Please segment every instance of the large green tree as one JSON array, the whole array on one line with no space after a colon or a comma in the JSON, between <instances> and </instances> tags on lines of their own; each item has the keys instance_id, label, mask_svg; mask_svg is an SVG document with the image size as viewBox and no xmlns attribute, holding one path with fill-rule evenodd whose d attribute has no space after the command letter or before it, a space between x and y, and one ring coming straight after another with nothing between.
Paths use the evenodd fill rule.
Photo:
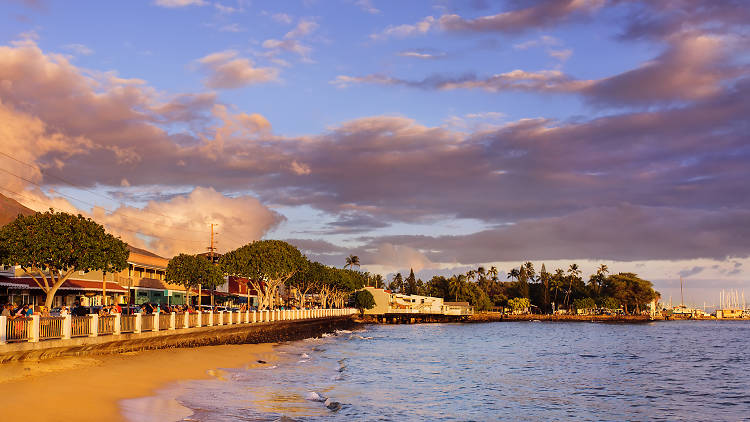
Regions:
<instances>
[{"instance_id":1,"label":"large green tree","mask_svg":"<svg viewBox=\"0 0 750 422\"><path fill-rule=\"evenodd\" d=\"M300 251L295 247L287 242L276 240L259 240L243 246L224 255L220 261L221 268L226 274L244 277L249 279L252 287L259 293L259 307L272 307L275 302L275 297L277 289L304 267L306 262Z\"/></svg>"},{"instance_id":2,"label":"large green tree","mask_svg":"<svg viewBox=\"0 0 750 422\"><path fill-rule=\"evenodd\" d=\"M196 288L200 285L214 288L219 285L223 284L224 280L221 270L207 259L202 256L184 254L180 254L171 259L168 264L165 275L166 280L185 287L186 293L185 298L186 305L190 303L190 288Z\"/></svg>"},{"instance_id":3,"label":"large green tree","mask_svg":"<svg viewBox=\"0 0 750 422\"><path fill-rule=\"evenodd\" d=\"M61 285L76 271L101 271L113 273L118 272L127 267L127 260L129 253L126 243L105 231L104 227L89 218L50 210L44 213L38 213L27 216L20 216L0 229L0 264L9 265L19 265L46 294L45 306L51 308L55 294Z\"/></svg>"},{"instance_id":4,"label":"large green tree","mask_svg":"<svg viewBox=\"0 0 750 422\"><path fill-rule=\"evenodd\" d=\"M636 312L640 312L641 307L659 297L659 293L653 290L653 286L651 282L640 278L635 273L619 273L606 278L604 289L604 293L620 302L624 306L625 313L629 313L629 306L633 306Z\"/></svg>"},{"instance_id":5,"label":"large green tree","mask_svg":"<svg viewBox=\"0 0 750 422\"><path fill-rule=\"evenodd\" d=\"M363 315L365 310L368 310L374 308L376 304L373 296L370 291L362 289L356 292L354 298L354 306L359 310L361 315Z\"/></svg>"}]
</instances>

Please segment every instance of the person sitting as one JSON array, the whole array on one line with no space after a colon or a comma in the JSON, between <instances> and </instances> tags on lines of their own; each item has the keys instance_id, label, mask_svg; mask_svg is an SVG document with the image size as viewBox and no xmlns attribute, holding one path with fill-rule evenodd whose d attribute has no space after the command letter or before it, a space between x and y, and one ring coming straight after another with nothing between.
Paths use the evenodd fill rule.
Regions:
<instances>
[{"instance_id":1,"label":"person sitting","mask_svg":"<svg viewBox=\"0 0 750 422\"><path fill-rule=\"evenodd\" d=\"M88 310L77 301L76 300L75 305L75 306L72 311L72 315L75 316L84 316L88 315Z\"/></svg>"},{"instance_id":2,"label":"person sitting","mask_svg":"<svg viewBox=\"0 0 750 422\"><path fill-rule=\"evenodd\" d=\"M62 306L60 311L60 315L61 317L65 317L69 315L70 313L67 307L68 306Z\"/></svg>"}]
</instances>

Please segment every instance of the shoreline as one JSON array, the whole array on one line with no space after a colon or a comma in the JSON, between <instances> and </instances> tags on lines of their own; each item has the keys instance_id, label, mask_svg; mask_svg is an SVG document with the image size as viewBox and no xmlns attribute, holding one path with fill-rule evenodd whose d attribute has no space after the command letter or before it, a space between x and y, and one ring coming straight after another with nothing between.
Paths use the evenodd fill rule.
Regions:
<instances>
[{"instance_id":1,"label":"shoreline","mask_svg":"<svg viewBox=\"0 0 750 422\"><path fill-rule=\"evenodd\" d=\"M4 397L3 419L18 420L90 420L128 421L123 412L122 400L152 397L160 390L180 381L206 379L216 375L221 368L254 367L265 366L256 361L274 362L279 358L274 350L275 343L205 346L194 348L164 349L87 357L68 357L37 362L17 362L0 365L0 396Z\"/></svg>"}]
</instances>

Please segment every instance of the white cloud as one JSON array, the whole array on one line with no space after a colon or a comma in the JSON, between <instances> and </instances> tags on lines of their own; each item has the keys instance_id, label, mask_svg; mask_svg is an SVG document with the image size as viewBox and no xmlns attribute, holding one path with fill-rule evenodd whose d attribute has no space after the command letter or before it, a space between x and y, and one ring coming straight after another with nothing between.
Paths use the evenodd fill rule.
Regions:
<instances>
[{"instance_id":1,"label":"white cloud","mask_svg":"<svg viewBox=\"0 0 750 422\"><path fill-rule=\"evenodd\" d=\"M207 4L204 0L155 0L154 4L158 6L170 8L177 8L191 6L203 6Z\"/></svg>"},{"instance_id":2,"label":"white cloud","mask_svg":"<svg viewBox=\"0 0 750 422\"><path fill-rule=\"evenodd\" d=\"M197 61L208 75L204 83L207 87L215 89L227 89L238 88L249 85L268 82L276 80L278 76L278 70L273 68L261 68L255 67L253 62L246 58L238 57L239 53L233 50L224 51L210 54Z\"/></svg>"},{"instance_id":3,"label":"white cloud","mask_svg":"<svg viewBox=\"0 0 750 422\"><path fill-rule=\"evenodd\" d=\"M88 47L82 44L66 44L66 45L62 47L72 52L79 55L90 55L94 53L94 51Z\"/></svg>"}]
</instances>

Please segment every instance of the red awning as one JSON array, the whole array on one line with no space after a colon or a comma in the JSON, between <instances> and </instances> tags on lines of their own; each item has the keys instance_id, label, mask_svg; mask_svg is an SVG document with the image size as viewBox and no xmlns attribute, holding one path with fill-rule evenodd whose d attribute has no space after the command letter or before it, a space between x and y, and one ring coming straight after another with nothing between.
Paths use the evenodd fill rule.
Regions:
<instances>
[{"instance_id":1,"label":"red awning","mask_svg":"<svg viewBox=\"0 0 750 422\"><path fill-rule=\"evenodd\" d=\"M102 291L102 282L98 281L75 279L67 279L61 286L59 290ZM0 286L6 287L10 289L41 289L31 277L8 277L0 276ZM106 287L107 291L122 293L128 292L127 290L115 282L111 281L106 281Z\"/></svg>"}]
</instances>

